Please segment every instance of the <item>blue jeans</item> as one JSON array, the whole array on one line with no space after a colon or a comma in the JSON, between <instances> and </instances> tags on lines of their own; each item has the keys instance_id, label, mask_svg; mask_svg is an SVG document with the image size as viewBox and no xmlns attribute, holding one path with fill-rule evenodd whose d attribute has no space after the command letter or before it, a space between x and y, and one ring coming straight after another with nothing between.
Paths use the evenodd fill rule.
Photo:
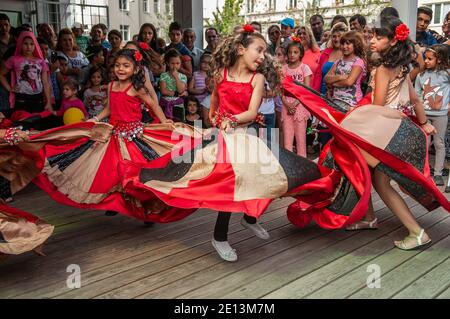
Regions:
<instances>
[{"instance_id":1,"label":"blue jeans","mask_svg":"<svg viewBox=\"0 0 450 319\"><path fill-rule=\"evenodd\" d=\"M263 128L263 136L259 136L265 141L269 148L271 148L272 137L272 133L276 123L275 113L270 113L272 114L264 114L264 118L265 126L261 128Z\"/></svg>"}]
</instances>

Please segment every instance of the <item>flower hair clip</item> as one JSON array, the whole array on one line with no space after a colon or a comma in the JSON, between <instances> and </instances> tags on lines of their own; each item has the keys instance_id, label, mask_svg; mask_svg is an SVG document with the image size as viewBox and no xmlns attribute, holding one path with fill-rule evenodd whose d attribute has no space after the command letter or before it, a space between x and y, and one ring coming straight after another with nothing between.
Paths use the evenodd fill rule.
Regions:
<instances>
[{"instance_id":1,"label":"flower hair clip","mask_svg":"<svg viewBox=\"0 0 450 319\"><path fill-rule=\"evenodd\" d=\"M302 42L300 38L296 36L291 36L291 40L294 42L301 43Z\"/></svg>"},{"instance_id":2,"label":"flower hair clip","mask_svg":"<svg viewBox=\"0 0 450 319\"><path fill-rule=\"evenodd\" d=\"M148 44L144 42L139 42L139 47L144 50L149 50L150 48Z\"/></svg>"},{"instance_id":3,"label":"flower hair clip","mask_svg":"<svg viewBox=\"0 0 450 319\"><path fill-rule=\"evenodd\" d=\"M396 27L395 34L395 39L402 42L407 40L409 36L410 32L409 28L405 25L407 24L402 23Z\"/></svg>"},{"instance_id":4,"label":"flower hair clip","mask_svg":"<svg viewBox=\"0 0 450 319\"><path fill-rule=\"evenodd\" d=\"M138 62L142 61L142 56L140 52L139 51L135 51L134 56L135 60Z\"/></svg>"},{"instance_id":5,"label":"flower hair clip","mask_svg":"<svg viewBox=\"0 0 450 319\"><path fill-rule=\"evenodd\" d=\"M249 24L245 24L243 27L244 33L254 33L255 31L255 29Z\"/></svg>"}]
</instances>

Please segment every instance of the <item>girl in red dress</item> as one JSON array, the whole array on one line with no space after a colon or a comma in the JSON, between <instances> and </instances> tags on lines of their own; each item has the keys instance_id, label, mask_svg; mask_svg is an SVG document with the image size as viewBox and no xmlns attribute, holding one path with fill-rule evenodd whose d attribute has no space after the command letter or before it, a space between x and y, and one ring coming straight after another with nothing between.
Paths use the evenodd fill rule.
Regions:
<instances>
[{"instance_id":1,"label":"girl in red dress","mask_svg":"<svg viewBox=\"0 0 450 319\"><path fill-rule=\"evenodd\" d=\"M171 137L175 127L171 121L167 120L158 104L154 103L145 87L145 79L140 62L142 58L138 50L124 49L117 53L114 67L117 80L110 84L107 104L100 114L87 122L70 125L30 135L30 141L19 144L17 148L28 160L26 166L31 161L36 175L29 174L35 183L57 201L64 204L86 209L98 209L118 212L147 222L152 221L147 218L147 212L152 209L124 192L122 185L121 162L130 161L141 165L170 152L179 140ZM152 116L158 124L146 125L141 122L142 114L141 103L145 103L152 110ZM26 185L23 178L19 178L13 182L12 188L17 190ZM7 163L12 171L21 172L23 168L14 166L15 162L11 161ZM180 218L191 212L173 208L174 212L182 211ZM164 222L164 216L154 216L157 221ZM109 117L109 123L100 123L105 117ZM172 212L169 208L168 213Z\"/></svg>"}]
</instances>

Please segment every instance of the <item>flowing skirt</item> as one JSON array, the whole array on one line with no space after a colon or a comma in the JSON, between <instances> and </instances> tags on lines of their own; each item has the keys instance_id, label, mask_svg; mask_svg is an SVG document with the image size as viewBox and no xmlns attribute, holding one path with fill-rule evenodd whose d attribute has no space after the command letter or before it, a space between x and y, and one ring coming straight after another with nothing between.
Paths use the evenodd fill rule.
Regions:
<instances>
[{"instance_id":1,"label":"flowing skirt","mask_svg":"<svg viewBox=\"0 0 450 319\"><path fill-rule=\"evenodd\" d=\"M12 255L16 255L34 250L38 253L41 253L40 248L53 232L54 227L34 216L25 212L7 206L0 203L0 254Z\"/></svg>"}]
</instances>

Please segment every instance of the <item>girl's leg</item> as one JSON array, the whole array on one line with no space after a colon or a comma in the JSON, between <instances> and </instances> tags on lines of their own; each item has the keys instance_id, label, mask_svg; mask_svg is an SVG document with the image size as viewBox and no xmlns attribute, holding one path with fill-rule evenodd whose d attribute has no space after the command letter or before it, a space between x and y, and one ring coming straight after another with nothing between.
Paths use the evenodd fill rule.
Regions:
<instances>
[{"instance_id":1,"label":"girl's leg","mask_svg":"<svg viewBox=\"0 0 450 319\"><path fill-rule=\"evenodd\" d=\"M258 238L264 239L266 240L270 238L270 236L268 232L258 223L256 218L248 215L244 214L244 216L242 220L241 219L241 224L246 228L251 230Z\"/></svg>"},{"instance_id":2,"label":"girl's leg","mask_svg":"<svg viewBox=\"0 0 450 319\"><path fill-rule=\"evenodd\" d=\"M373 175L373 184L375 189L388 208L399 218L402 223L408 230L410 235L403 241L405 246L413 248L419 244L417 238L421 233L422 229L419 225L401 196L390 184L390 178L382 172L376 169ZM421 239L424 243L429 241L429 236L424 232ZM397 241L396 245L400 243Z\"/></svg>"},{"instance_id":3,"label":"girl's leg","mask_svg":"<svg viewBox=\"0 0 450 319\"><path fill-rule=\"evenodd\" d=\"M282 124L283 130L284 148L292 152L293 151L294 131L294 127L293 116L286 115L283 118Z\"/></svg>"},{"instance_id":4,"label":"girl's leg","mask_svg":"<svg viewBox=\"0 0 450 319\"><path fill-rule=\"evenodd\" d=\"M297 153L299 156L306 157L307 140L306 136L307 122L306 120L302 121L296 121L294 122L295 128L295 136L297 149Z\"/></svg>"},{"instance_id":5,"label":"girl's leg","mask_svg":"<svg viewBox=\"0 0 450 319\"><path fill-rule=\"evenodd\" d=\"M216 222L214 232L214 238L215 240L220 242L227 241L228 239L228 232L229 222L231 217L231 213L229 212L218 212L218 216Z\"/></svg>"},{"instance_id":6,"label":"girl's leg","mask_svg":"<svg viewBox=\"0 0 450 319\"><path fill-rule=\"evenodd\" d=\"M427 117L430 119L431 123L436 129L437 133L433 136L434 140L434 145L436 152L434 170L434 176L440 176L440 181L437 180L435 181L438 186L443 186L444 182L442 179L442 171L444 167L445 155L445 136L447 127L448 117L446 116L440 116L438 117Z\"/></svg>"},{"instance_id":7,"label":"girl's leg","mask_svg":"<svg viewBox=\"0 0 450 319\"><path fill-rule=\"evenodd\" d=\"M227 240L228 230L231 213L227 212L218 212L218 216L216 222L212 244L218 253L220 257L226 261L232 262L237 261L237 256L236 252L229 244Z\"/></svg>"},{"instance_id":8,"label":"girl's leg","mask_svg":"<svg viewBox=\"0 0 450 319\"><path fill-rule=\"evenodd\" d=\"M275 112L276 116L276 128L278 128L278 144L280 145L284 145L283 133L282 126L281 115L282 117L281 112L276 110Z\"/></svg>"}]
</instances>

